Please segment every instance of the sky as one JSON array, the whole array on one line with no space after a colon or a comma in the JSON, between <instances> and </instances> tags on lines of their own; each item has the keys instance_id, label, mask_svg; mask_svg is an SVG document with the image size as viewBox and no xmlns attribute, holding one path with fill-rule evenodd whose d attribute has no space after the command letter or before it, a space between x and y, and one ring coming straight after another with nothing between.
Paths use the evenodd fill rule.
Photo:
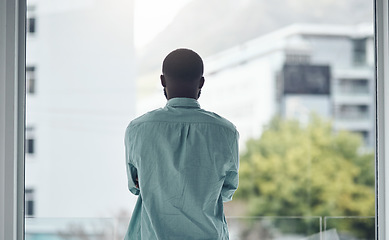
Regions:
<instances>
[{"instance_id":1,"label":"sky","mask_svg":"<svg viewBox=\"0 0 389 240\"><path fill-rule=\"evenodd\" d=\"M150 42L157 34L164 30L168 24L172 21L180 9L181 9L192 0L135 0L134 38L135 44L136 49L140 49L144 48L146 44Z\"/></svg>"}]
</instances>

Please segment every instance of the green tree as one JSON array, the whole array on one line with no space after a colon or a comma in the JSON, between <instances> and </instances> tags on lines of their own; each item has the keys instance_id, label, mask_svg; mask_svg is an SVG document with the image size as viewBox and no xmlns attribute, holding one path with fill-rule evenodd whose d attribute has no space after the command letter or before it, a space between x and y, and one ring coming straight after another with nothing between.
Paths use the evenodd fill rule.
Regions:
<instances>
[{"instance_id":1,"label":"green tree","mask_svg":"<svg viewBox=\"0 0 389 240\"><path fill-rule=\"evenodd\" d=\"M248 203L248 214L254 216L373 216L375 200L374 189L374 153L363 150L362 141L359 135L344 131L335 132L330 122L324 121L316 116L311 116L309 123L304 126L293 120L285 120L275 117L264 130L260 138L249 140L246 145L246 151L241 155L240 166L240 184L235 196ZM336 229L351 229L355 223L356 230L355 235L362 237L371 237L371 233L374 233L374 226L350 220L342 225L336 225ZM300 229L300 231L307 231L307 229Z\"/></svg>"}]
</instances>

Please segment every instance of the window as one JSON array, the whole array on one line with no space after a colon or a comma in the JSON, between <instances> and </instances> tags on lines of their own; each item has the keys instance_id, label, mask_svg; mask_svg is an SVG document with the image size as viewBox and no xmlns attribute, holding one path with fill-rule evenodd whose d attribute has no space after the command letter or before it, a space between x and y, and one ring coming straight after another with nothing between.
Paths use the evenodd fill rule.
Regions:
<instances>
[{"instance_id":1,"label":"window","mask_svg":"<svg viewBox=\"0 0 389 240\"><path fill-rule=\"evenodd\" d=\"M35 141L34 128L32 127L27 127L26 130L26 137L25 150L26 154L31 155L33 155L35 152Z\"/></svg>"},{"instance_id":2,"label":"window","mask_svg":"<svg viewBox=\"0 0 389 240\"><path fill-rule=\"evenodd\" d=\"M286 62L292 64L308 64L310 61L310 56L305 54L292 54L288 53L287 55L286 53Z\"/></svg>"},{"instance_id":3,"label":"window","mask_svg":"<svg viewBox=\"0 0 389 240\"><path fill-rule=\"evenodd\" d=\"M369 115L368 106L366 105L357 105L345 104L343 105L339 105L337 108L337 112L336 114L338 118L343 119L353 119L357 120L364 119L368 119Z\"/></svg>"},{"instance_id":4,"label":"window","mask_svg":"<svg viewBox=\"0 0 389 240\"><path fill-rule=\"evenodd\" d=\"M39 95L44 97L30 104L29 114L39 120L39 131L36 135L39 140L39 164L51 161L53 157L49 154L40 154L46 152L61 152L56 159L55 167L62 166L54 178L48 178L39 172L42 168L27 166L26 171L29 175L25 178L27 179L35 175L42 179L41 183L34 186L39 193L35 198L38 203L46 196L45 202L55 203L63 197L53 191L58 191L62 193L75 192L71 186L80 187L85 181L85 171L74 172L70 184L69 179L60 177L68 174L67 169L72 169L72 163L83 164L86 168L90 166L90 158L99 163L99 167L112 166L101 164L108 157L118 159L122 156L113 157L111 151L116 154L118 145L106 143L114 143L111 139L122 139L122 128L118 123L129 121L117 118L110 113L114 112L111 106L118 106L118 113L127 107L115 102L107 102L119 99L122 92L129 96L127 89L136 89L124 87L120 81L124 76L128 76L128 72L121 74L122 67L112 67L111 63L117 65L116 60L121 59L125 56L130 56L135 52L123 51L123 47L129 46L129 41L118 41L121 35L116 36L115 28L107 24L116 21L116 16L110 21L98 22L102 19L96 16L104 15L104 9L99 9L89 15L87 7L82 13L84 18L75 18L79 5L73 8L68 8L58 15L41 16L41 10L33 16L30 10L28 28L30 33L36 33L36 16L39 20L39 31L43 33L49 32L48 38L37 38L32 41L40 44L30 44L28 60L38 63ZM208 24L198 28L189 28L189 33L175 30L181 25L193 24L199 21L188 20L187 24L183 24L179 21L173 22L170 28L170 32L179 32L179 35L188 36L187 39L208 40L192 47L206 59L205 66L209 68L209 73L218 73L208 75L209 79L200 101L204 108L221 114L234 122L242 134L244 142L250 138L259 138L262 125L269 124L271 116L275 114L278 106L274 101L275 74L280 73L277 85L281 92L288 96L281 99L286 103L287 110L293 110L301 115L301 119L308 119L311 109L322 112L326 112L331 103L332 97L332 79L340 79L336 74L348 67L352 58L361 59L355 62L364 62L366 57L364 40L354 42L355 46L351 47L349 34L354 36L353 27L347 26L340 26L324 27L320 24L312 24L311 28L307 28L303 25L294 28L284 27L284 23L277 23L278 18L268 20L278 24L274 28L258 31L259 27L252 27L252 34L235 42L222 46L223 41L218 40L213 49L207 51L204 46L214 47L209 42L221 34L223 29L219 29L220 21L213 22L213 19L219 19L216 13L209 17L209 29L217 33L213 36L198 36L203 33L207 33ZM140 66L137 70L140 75L133 78L146 87L135 94L141 98L136 100L137 108L143 113L150 109L148 104L155 99L162 99L158 104L163 103L163 97L159 87L155 97L154 94L155 85L160 84L154 80L158 76L160 63L165 53L156 53L155 49L163 49L167 51L175 46L190 45L179 42L182 38L169 34L161 34L160 38L169 37L163 41L155 39L153 47L147 46L143 49L139 49L139 53L146 52L142 56L143 62L136 62ZM301 139L305 140L298 147L305 146L303 154L304 157L291 159L302 159L306 160L307 165L299 164L291 164L291 169L300 174L302 180L308 183L303 190L307 198L299 201L303 207L297 212L290 212L284 209L272 214L269 209L262 209L258 207L257 216L276 214L280 216L291 215L315 215L326 216L324 211L317 213L313 210L325 208L314 207L314 204L324 202L315 192L308 180L303 180L319 175L315 173L323 173L319 169L328 170L332 165L320 165L322 161L316 161L315 156L311 158L311 145L309 134L301 134ZM309 55L305 52L287 52L284 48L284 42L291 31L297 35L303 35L310 34L316 36L320 40L309 42L309 46L312 51ZM84 213L80 211L89 211L85 214L93 215L94 206L77 210L71 205L72 201L67 201L59 210L55 204L45 205L46 211L56 216L71 215L67 209L74 211L73 216ZM339 110L346 117L354 119L361 115L366 116L373 113L371 105L359 106L359 102L352 107L344 106ZM109 206L113 199L119 201L119 197L113 197L109 192L114 184L106 183L107 189L102 190L101 188L97 191L93 188L87 190L90 197L103 192L105 196L111 196L110 199L99 198L98 209L102 209L103 205ZM249 4L249 0L235 3L229 2L223 6L235 13L247 8L243 4ZM241 201L245 201L245 206L254 205L256 200L265 195L260 195L253 191L246 197L241 194ZM26 137L26 154L34 154L36 147L35 139L31 135ZM266 203L277 202L273 205L284 206L291 203L286 199L284 203L275 201L281 199L279 195L269 195L272 201L262 201ZM36 90L34 84L36 68L30 68L32 88L26 91L33 94ZM59 190L46 188L44 184L60 183L63 187ZM277 179L283 179L284 175L275 168L271 168ZM252 159L254 163L251 167L264 163L253 158L246 160L246 167ZM374 214L374 207L371 212L363 213L349 213L359 216L370 216ZM108 44L110 46L119 48L114 51L106 48L110 39L116 39L114 44ZM228 22L227 17L234 15L223 10L223 14L226 18L221 18L223 23ZM80 206L84 206L83 201L88 202L90 198L80 197L78 201ZM194 11L183 12L180 17L198 13ZM366 86L366 81L354 84L362 89ZM333 200L324 199L331 203L337 202L338 195L334 194ZM230 33L225 31L226 35L240 36L242 32ZM345 56L348 65L342 61L332 61ZM329 204L327 213L337 213ZM247 42L248 48L242 49L239 44ZM133 62L125 60L122 66L129 66ZM90 176L88 180L99 181L99 177ZM328 39L327 35L341 35L333 39ZM69 150L61 153L63 146L67 146ZM299 182L291 184L290 189L299 185ZM170 46L163 46L164 42L173 42ZM158 73L154 75L154 65L158 67ZM39 206L37 218L43 212ZM103 180L112 179L117 176L108 176ZM97 32L96 29L87 26L100 26ZM115 79L107 85L106 79ZM277 146L280 152L287 148ZM350 75L357 78L364 78L364 76ZM236 26L241 26L244 24L237 21ZM95 69L102 69L105 71L99 71L97 75ZM131 103L136 101L123 101L121 98L121 102ZM298 192L294 191L287 195L287 197ZM219 5L212 12L217 13ZM60 94L52 94L58 92L52 90L60 90ZM106 172L116 174L116 170ZM224 37L224 40L231 40L230 37ZM40 8L38 1L33 2ZM239 7L229 6L236 3ZM61 7L67 7L59 4L57 10ZM91 11L95 11L93 3L92 5ZM119 137L114 136L110 135L118 133ZM242 12L242 16L250 14ZM322 185L328 186L332 184L326 183ZM187 16L184 20L193 18ZM192 32L197 37L191 37ZM153 79L153 81L148 83L148 79ZM353 83L345 82L347 86ZM43 109L39 106L49 106ZM294 154L284 154L290 157ZM290 131L296 130L291 126ZM259 14L252 14L253 18ZM28 121L36 119L30 117ZM295 140L290 143L297 142L297 136ZM268 31L271 36L265 35ZM197 32L196 29L205 30ZM357 88L351 90L358 92ZM244 214L243 209L239 214ZM329 17L333 14L325 14ZM84 28L88 31L80 31ZM156 65L151 61L157 61ZM142 73L141 68L146 69ZM209 99L215 99L214 103ZM147 27L142 26L144 31ZM125 42L124 46L119 44ZM147 54L149 48L151 53ZM374 94L372 88L370 93ZM115 202L116 207L120 205ZM295 209L293 206L288 209ZM127 20L128 12L125 16ZM65 32L69 34L59 34ZM57 37L55 41L52 37ZM289 143L285 141L285 146ZM252 177L247 174L247 178ZM66 183L61 182L66 179ZM370 195L372 200L374 195ZM299 165L303 168L298 169ZM186 8L192 8L192 5ZM326 131L317 131L321 133ZM145 44L147 41L142 40ZM346 73L344 76L349 77ZM219 79L222 84L218 83ZM246 64L238 64L243 62ZM321 174L325 176L329 174ZM268 181L271 183L276 181Z\"/></svg>"},{"instance_id":5,"label":"window","mask_svg":"<svg viewBox=\"0 0 389 240\"><path fill-rule=\"evenodd\" d=\"M284 94L305 94L326 95L330 94L330 65L313 65L301 64L297 65L293 64L284 64L283 69L283 76L284 80L283 84L284 88Z\"/></svg>"},{"instance_id":6,"label":"window","mask_svg":"<svg viewBox=\"0 0 389 240\"><path fill-rule=\"evenodd\" d=\"M354 39L353 42L353 61L355 65L364 65L366 62L366 39L364 38L360 39Z\"/></svg>"},{"instance_id":7,"label":"window","mask_svg":"<svg viewBox=\"0 0 389 240\"><path fill-rule=\"evenodd\" d=\"M31 6L29 6L27 10L26 27L26 32L28 35L33 34L36 32L36 22L35 11L35 7Z\"/></svg>"},{"instance_id":8,"label":"window","mask_svg":"<svg viewBox=\"0 0 389 240\"><path fill-rule=\"evenodd\" d=\"M339 82L339 93L344 94L358 95L361 94L368 94L369 92L369 83L368 79L340 79Z\"/></svg>"},{"instance_id":9,"label":"window","mask_svg":"<svg viewBox=\"0 0 389 240\"><path fill-rule=\"evenodd\" d=\"M35 33L36 28L35 25L35 21L36 21L35 17L29 17L27 20L27 32L30 33Z\"/></svg>"},{"instance_id":10,"label":"window","mask_svg":"<svg viewBox=\"0 0 389 240\"><path fill-rule=\"evenodd\" d=\"M35 66L27 66L26 69L26 93L30 94L34 94L36 89L35 88Z\"/></svg>"},{"instance_id":11,"label":"window","mask_svg":"<svg viewBox=\"0 0 389 240\"><path fill-rule=\"evenodd\" d=\"M377 169L379 186L377 190L379 193L379 197L377 194L378 207L379 215L377 215L377 221L380 226L377 232L379 239L388 239L387 226L388 218L385 209L385 200L387 201L385 194L389 192L387 188L388 184L385 185L385 169L383 163L386 155L386 163L388 160L388 154L384 155L385 145L385 136L388 140L389 135L383 131L384 121L384 103L388 101L388 86L383 85L384 80L388 80L387 72L383 70L388 68L388 54L387 50L388 42L385 40L388 35L388 9L387 1L381 0L376 1L377 37L377 43L378 61L375 62L378 66L378 85L379 99L377 108L379 124L378 128L379 138L379 157ZM7 181L15 177L15 175L9 174L10 178L6 176L5 181L1 181L1 193L6 193L0 196L0 200L5 200L5 208L11 208L15 205L11 203L14 195L9 184ZM13 226L8 228L2 228L6 231L0 233L1 237L5 235L14 237L19 230L23 230L19 221L19 224L14 224L10 223ZM7 108L0 108L1 112L0 116L7 116L7 114L12 113L8 116L16 116L10 109L14 109L12 104L6 103ZM8 64L18 58L12 54L5 56L2 51L0 56L6 58L8 63L1 67L5 66L4 69L13 70ZM13 78L0 78L1 83L7 82L9 86L16 86ZM10 133L3 134L3 132L0 134L7 140L13 140L15 136ZM7 88L4 88L0 90L6 97L14 93ZM12 22L11 23L0 27L1 29L14 30L14 26ZM0 41L2 46L4 46L2 43L7 43L5 46L11 47L16 43L12 41ZM11 211L6 211L4 217L5 219L13 217L14 213ZM0 8L1 15L3 16L8 15L7 8ZM1 158L2 165L7 159ZM23 109L22 103L20 104L18 109ZM23 1L20 1L21 5L23 8ZM14 17L15 12L9 16ZM0 227L4 227L3 221ZM15 231L15 225L17 226L17 231ZM10 123L5 126L12 126ZM3 34L1 39L5 39ZM4 170L13 170L8 168L7 168ZM2 205L1 210L5 209ZM6 31L0 31L2 34ZM15 1L8 1L11 3ZM8 148L7 152L10 152ZM11 149L12 152L15 149ZM16 175L20 176L21 174Z\"/></svg>"},{"instance_id":12,"label":"window","mask_svg":"<svg viewBox=\"0 0 389 240\"><path fill-rule=\"evenodd\" d=\"M35 207L34 209L35 202L34 189L30 188L26 188L25 193L25 215L28 217L33 217L35 214Z\"/></svg>"}]
</instances>

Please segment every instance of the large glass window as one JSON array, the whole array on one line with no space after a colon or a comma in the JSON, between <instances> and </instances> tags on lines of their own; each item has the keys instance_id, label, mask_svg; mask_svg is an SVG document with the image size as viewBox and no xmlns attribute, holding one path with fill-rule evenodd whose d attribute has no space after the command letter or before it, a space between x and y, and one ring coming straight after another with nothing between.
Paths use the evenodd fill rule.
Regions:
<instances>
[{"instance_id":1,"label":"large glass window","mask_svg":"<svg viewBox=\"0 0 389 240\"><path fill-rule=\"evenodd\" d=\"M35 219L28 219L26 228L27 240L38 236L61 240L67 237L99 236L103 239L121 239L126 229L136 198L127 191L123 138L126 125L137 116L166 104L159 78L163 58L171 51L180 47L192 48L203 57L205 65L205 83L199 102L204 109L215 112L233 122L240 133L240 184L233 201L224 206L232 239L295 239L325 236L321 239L374 239L374 184L375 106L373 1L344 1L328 4L328 1L226 1L214 0L158 1L146 0L124 1L119 0L50 2L41 0L29 0L27 33L27 94L35 96L27 99L27 126L38 125L32 135L26 134L26 154L33 154L36 161L26 162L26 208ZM39 91L36 91L36 78L39 83Z\"/></svg>"}]
</instances>

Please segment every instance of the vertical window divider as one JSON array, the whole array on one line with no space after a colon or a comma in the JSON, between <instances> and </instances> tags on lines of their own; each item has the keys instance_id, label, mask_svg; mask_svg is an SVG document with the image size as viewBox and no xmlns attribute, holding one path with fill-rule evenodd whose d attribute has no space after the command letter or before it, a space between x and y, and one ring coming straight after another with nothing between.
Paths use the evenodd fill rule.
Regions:
<instances>
[{"instance_id":1,"label":"vertical window divider","mask_svg":"<svg viewBox=\"0 0 389 240\"><path fill-rule=\"evenodd\" d=\"M389 29L388 12L388 0L375 0L375 34L376 54L375 58L376 68L376 239L382 240L385 239L389 239L389 231L385 231L389 226L389 204L387 204L389 197L389 178L385 175L387 169L389 172L389 154L385 153L385 149L389 149L389 127L385 127L385 122L388 123L389 119L389 47L388 43L389 37L388 27Z\"/></svg>"},{"instance_id":2,"label":"vertical window divider","mask_svg":"<svg viewBox=\"0 0 389 240\"><path fill-rule=\"evenodd\" d=\"M0 240L24 240L24 142L25 108L25 29L26 1L20 0L0 0L0 104L0 210Z\"/></svg>"}]
</instances>

